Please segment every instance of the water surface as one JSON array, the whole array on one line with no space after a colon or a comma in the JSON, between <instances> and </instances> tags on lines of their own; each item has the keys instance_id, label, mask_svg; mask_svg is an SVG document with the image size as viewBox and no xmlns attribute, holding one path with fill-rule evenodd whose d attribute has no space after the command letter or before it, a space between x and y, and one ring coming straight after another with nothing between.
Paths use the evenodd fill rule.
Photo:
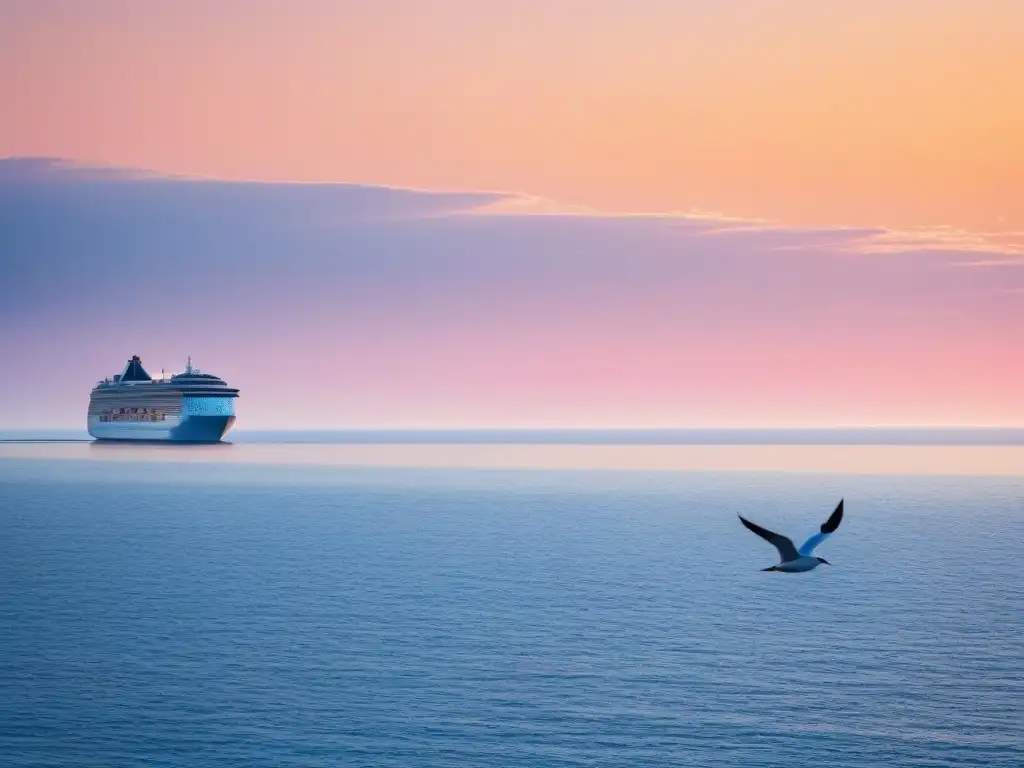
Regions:
<instances>
[{"instance_id":1,"label":"water surface","mask_svg":"<svg viewBox=\"0 0 1024 768\"><path fill-rule=\"evenodd\" d=\"M1024 549L1024 472L1015 446L715 446L240 443L205 447L6 443L0 448L0 763L12 766L665 766L1018 766L1024 763L1024 624L1020 554ZM771 547L739 526L736 512L801 538L822 522L841 495L846 498L847 520L820 552L836 565L797 576L758 571L776 561Z\"/></svg>"}]
</instances>

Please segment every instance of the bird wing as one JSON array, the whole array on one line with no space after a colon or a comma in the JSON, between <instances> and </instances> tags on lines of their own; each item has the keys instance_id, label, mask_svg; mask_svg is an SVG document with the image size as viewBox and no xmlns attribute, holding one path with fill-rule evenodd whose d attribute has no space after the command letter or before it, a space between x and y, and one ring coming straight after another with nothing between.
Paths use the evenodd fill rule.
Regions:
<instances>
[{"instance_id":1,"label":"bird wing","mask_svg":"<svg viewBox=\"0 0 1024 768\"><path fill-rule=\"evenodd\" d=\"M771 543L779 552L782 562L794 560L799 556L794 544L789 538L761 527L739 516L742 523L745 527L759 536Z\"/></svg>"},{"instance_id":2,"label":"bird wing","mask_svg":"<svg viewBox=\"0 0 1024 768\"><path fill-rule=\"evenodd\" d=\"M837 529L843 517L844 502L842 498L838 505L825 523L821 525L820 532L811 536L799 549L799 554L804 556L809 555Z\"/></svg>"}]
</instances>

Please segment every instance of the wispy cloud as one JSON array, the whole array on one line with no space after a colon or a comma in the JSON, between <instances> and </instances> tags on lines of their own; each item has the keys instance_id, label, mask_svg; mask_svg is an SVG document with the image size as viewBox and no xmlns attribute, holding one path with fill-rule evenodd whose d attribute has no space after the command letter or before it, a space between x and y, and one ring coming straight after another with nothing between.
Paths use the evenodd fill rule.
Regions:
<instances>
[{"instance_id":1,"label":"wispy cloud","mask_svg":"<svg viewBox=\"0 0 1024 768\"><path fill-rule=\"evenodd\" d=\"M88 164L57 157L8 157L0 159L0 183L21 183L44 182L51 183L93 181L120 181L174 179L184 180L191 177L171 175L143 169L95 164Z\"/></svg>"},{"instance_id":2,"label":"wispy cloud","mask_svg":"<svg viewBox=\"0 0 1024 768\"><path fill-rule=\"evenodd\" d=\"M495 200L462 212L468 214L480 216L550 215L563 216L577 215L590 216L600 215L596 211L582 206L567 205L551 199L527 194L507 193Z\"/></svg>"},{"instance_id":3,"label":"wispy cloud","mask_svg":"<svg viewBox=\"0 0 1024 768\"><path fill-rule=\"evenodd\" d=\"M641 212L603 211L519 192L462 190L444 191L337 183L230 181L193 176L167 174L144 169L83 164L63 158L0 158L0 184L48 183L52 184L138 182L152 190L161 183L195 184L194 192L238 194L242 189L255 197L262 191L277 205L277 194L288 189L288 197L298 200L312 212L325 208L333 215L349 218L361 208L362 215L380 220L461 216L494 217L577 217L610 220L647 220L670 222L697 229L709 236L752 237L776 242L776 250L823 248L866 254L907 253L923 252L1009 256L1024 255L1024 232L973 232L950 226L933 227L875 228L835 226L798 229L769 219L731 215L725 212L695 208L686 210ZM966 266L1011 266L1017 262L996 258L961 263Z\"/></svg>"},{"instance_id":4,"label":"wispy cloud","mask_svg":"<svg viewBox=\"0 0 1024 768\"><path fill-rule=\"evenodd\" d=\"M864 253L897 253L927 250L967 253L987 253L1013 255L1024 255L1024 237L1019 233L985 233L973 232L953 227L887 229L863 238L854 245L855 250Z\"/></svg>"},{"instance_id":5,"label":"wispy cloud","mask_svg":"<svg viewBox=\"0 0 1024 768\"><path fill-rule=\"evenodd\" d=\"M775 251L813 248L832 249L861 254L891 254L932 252L938 254L984 254L1009 257L1024 255L1024 233L1014 232L989 233L973 232L951 226L891 228L834 226L830 227L796 228L767 219L733 216L723 212L698 209L658 212L603 212L581 206L568 205L551 199L514 193L505 193L495 200L460 212L480 216L505 215L534 216L572 216L609 219L643 219L675 222L690 227L696 225L705 235L735 237L751 236L765 241L776 240ZM1017 264L1012 260L996 258L957 263L966 266L1003 266Z\"/></svg>"},{"instance_id":6,"label":"wispy cloud","mask_svg":"<svg viewBox=\"0 0 1024 768\"><path fill-rule=\"evenodd\" d=\"M984 259L956 262L953 266L969 268L980 267L985 268L989 267L1010 268L1015 268L1024 267L1024 258L1015 257L1009 256L1009 257L998 259Z\"/></svg>"},{"instance_id":7,"label":"wispy cloud","mask_svg":"<svg viewBox=\"0 0 1024 768\"><path fill-rule=\"evenodd\" d=\"M723 212L699 209L656 211L649 212L637 211L627 212L603 211L583 206L569 204L547 198L510 192L495 202L483 205L470 211L473 215L570 216L610 219L641 219L723 226L725 231L731 231L741 227L753 227L769 224L769 220L729 215ZM717 231L711 228L709 232Z\"/></svg>"}]
</instances>

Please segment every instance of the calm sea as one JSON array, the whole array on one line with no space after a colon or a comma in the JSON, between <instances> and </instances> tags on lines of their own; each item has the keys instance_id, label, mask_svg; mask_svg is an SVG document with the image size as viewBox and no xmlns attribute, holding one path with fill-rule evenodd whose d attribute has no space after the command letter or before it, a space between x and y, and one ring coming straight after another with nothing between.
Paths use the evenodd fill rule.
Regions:
<instances>
[{"instance_id":1,"label":"calm sea","mask_svg":"<svg viewBox=\"0 0 1024 768\"><path fill-rule=\"evenodd\" d=\"M989 766L1024 766L1024 446L1012 439L877 439L785 439L783 446L752 438L490 437L238 435L233 444L205 447L100 445L84 442L0 441L0 766L26 766L509 766ZM777 553L738 524L737 512L802 541L844 497L847 519L819 553L835 564L801 575L762 573Z\"/></svg>"}]
</instances>

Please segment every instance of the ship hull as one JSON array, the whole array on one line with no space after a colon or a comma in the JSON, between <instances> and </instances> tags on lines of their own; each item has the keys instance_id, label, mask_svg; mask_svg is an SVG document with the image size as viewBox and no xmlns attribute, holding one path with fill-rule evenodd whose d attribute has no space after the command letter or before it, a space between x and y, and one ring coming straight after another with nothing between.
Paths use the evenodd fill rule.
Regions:
<instances>
[{"instance_id":1,"label":"ship hull","mask_svg":"<svg viewBox=\"0 0 1024 768\"><path fill-rule=\"evenodd\" d=\"M161 422L101 422L98 417L90 417L88 421L88 433L98 441L130 441L153 442L198 443L216 443L221 441L236 420L234 415L219 416L188 415Z\"/></svg>"}]
</instances>

